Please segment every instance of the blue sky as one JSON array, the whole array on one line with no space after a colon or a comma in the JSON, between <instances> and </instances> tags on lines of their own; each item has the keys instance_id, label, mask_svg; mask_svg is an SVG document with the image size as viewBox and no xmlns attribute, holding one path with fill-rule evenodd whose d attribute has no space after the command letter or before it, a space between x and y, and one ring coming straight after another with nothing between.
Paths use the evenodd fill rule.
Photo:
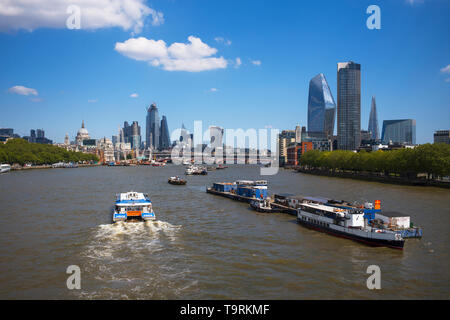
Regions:
<instances>
[{"instance_id":1,"label":"blue sky","mask_svg":"<svg viewBox=\"0 0 450 320\"><path fill-rule=\"evenodd\" d=\"M110 137L124 121L140 121L142 135L145 131L145 108L153 102L157 103L161 115L166 115L170 131L180 127L183 121L188 129L193 129L193 120L203 120L204 129L213 124L228 128L265 128L292 129L298 124L307 126L308 81L318 73L324 73L336 101L336 75L337 63L351 60L361 64L361 129L367 129L372 94L376 96L380 131L382 120L408 118L417 119L417 143L432 142L434 129L450 129L450 0L401 1L227 1L163 0L147 2L132 0L137 7L147 11L141 17L118 10L113 18L84 15L90 9L81 7L81 30L66 28L66 7L57 8L48 0L39 0L42 6L57 10L60 18L42 17L36 8L20 8L24 14L6 20L4 0L0 0L0 62L0 127L12 127L20 135L28 135L31 128L43 128L50 139L61 143L67 131L72 141L83 119L93 138ZM369 30L366 26L366 8L373 3L381 8L381 30ZM198 45L187 46L191 35ZM99 9L99 15L106 15L110 11ZM10 89L22 85L30 90ZM141 39L133 45L127 39ZM174 42L185 45L170 47ZM129 97L137 92L138 98Z\"/></svg>"}]
</instances>

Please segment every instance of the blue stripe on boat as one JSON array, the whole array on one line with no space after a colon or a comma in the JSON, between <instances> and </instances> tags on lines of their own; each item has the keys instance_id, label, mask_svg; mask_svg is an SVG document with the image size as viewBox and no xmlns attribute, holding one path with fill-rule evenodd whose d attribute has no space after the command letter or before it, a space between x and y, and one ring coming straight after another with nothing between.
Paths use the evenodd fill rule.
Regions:
<instances>
[{"instance_id":1,"label":"blue stripe on boat","mask_svg":"<svg viewBox=\"0 0 450 320\"><path fill-rule=\"evenodd\" d=\"M138 200L118 200L117 199L116 204L134 203L149 203L150 205L151 201L149 200L145 200L142 199Z\"/></svg>"}]
</instances>

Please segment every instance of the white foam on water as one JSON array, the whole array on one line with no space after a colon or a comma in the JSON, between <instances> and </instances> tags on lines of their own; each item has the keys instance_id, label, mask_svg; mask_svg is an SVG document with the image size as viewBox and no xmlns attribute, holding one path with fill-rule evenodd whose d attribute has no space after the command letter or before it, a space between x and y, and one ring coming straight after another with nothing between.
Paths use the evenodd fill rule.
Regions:
<instances>
[{"instance_id":1,"label":"white foam on water","mask_svg":"<svg viewBox=\"0 0 450 320\"><path fill-rule=\"evenodd\" d=\"M88 260L84 263L84 269L94 281L101 283L103 293L93 290L89 293L84 291L81 296L91 298L111 294L115 296L123 292L119 287L124 286L123 290L130 290L131 283L137 281L141 284L145 284L146 291L154 288L166 287L168 291L170 286L166 283L172 279L183 282L187 271L175 272L171 269L173 264L172 257L167 254L167 249L177 240L181 225L173 225L168 222L155 220L143 222L120 222L100 225L94 229L86 247L82 254ZM136 295L145 287L136 288ZM151 292L145 291L142 295L147 296ZM119 291L112 293L108 290ZM169 276L173 273L173 277Z\"/></svg>"}]
</instances>

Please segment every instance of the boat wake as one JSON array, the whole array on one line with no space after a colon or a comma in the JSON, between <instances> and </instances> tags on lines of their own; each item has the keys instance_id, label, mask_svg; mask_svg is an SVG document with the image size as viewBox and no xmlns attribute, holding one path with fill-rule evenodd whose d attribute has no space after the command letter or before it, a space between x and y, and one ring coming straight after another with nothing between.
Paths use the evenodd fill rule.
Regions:
<instances>
[{"instance_id":1,"label":"boat wake","mask_svg":"<svg viewBox=\"0 0 450 320\"><path fill-rule=\"evenodd\" d=\"M191 271L185 263L186 259L183 249L177 241L182 225L173 225L167 222L158 220L135 223L125 222L119 222L112 224L99 225L94 231L85 249L82 254L84 262L82 267L83 281L86 285L79 294L80 297L90 299L104 298L119 299L125 298L136 299L142 298L149 299L167 299L179 297L182 293L179 288L185 288L189 290L195 285L189 275Z\"/></svg>"}]
</instances>

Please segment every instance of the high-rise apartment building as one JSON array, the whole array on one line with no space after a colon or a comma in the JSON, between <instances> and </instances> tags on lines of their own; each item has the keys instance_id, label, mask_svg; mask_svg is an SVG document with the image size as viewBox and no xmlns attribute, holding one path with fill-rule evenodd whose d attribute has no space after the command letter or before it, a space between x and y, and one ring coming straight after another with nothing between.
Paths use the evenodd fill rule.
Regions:
<instances>
[{"instance_id":1,"label":"high-rise apartment building","mask_svg":"<svg viewBox=\"0 0 450 320\"><path fill-rule=\"evenodd\" d=\"M321 137L326 138L332 136L334 131L335 114L336 110L336 105L324 74L320 73L310 80L309 86L308 105L308 135L312 137Z\"/></svg>"}]
</instances>

